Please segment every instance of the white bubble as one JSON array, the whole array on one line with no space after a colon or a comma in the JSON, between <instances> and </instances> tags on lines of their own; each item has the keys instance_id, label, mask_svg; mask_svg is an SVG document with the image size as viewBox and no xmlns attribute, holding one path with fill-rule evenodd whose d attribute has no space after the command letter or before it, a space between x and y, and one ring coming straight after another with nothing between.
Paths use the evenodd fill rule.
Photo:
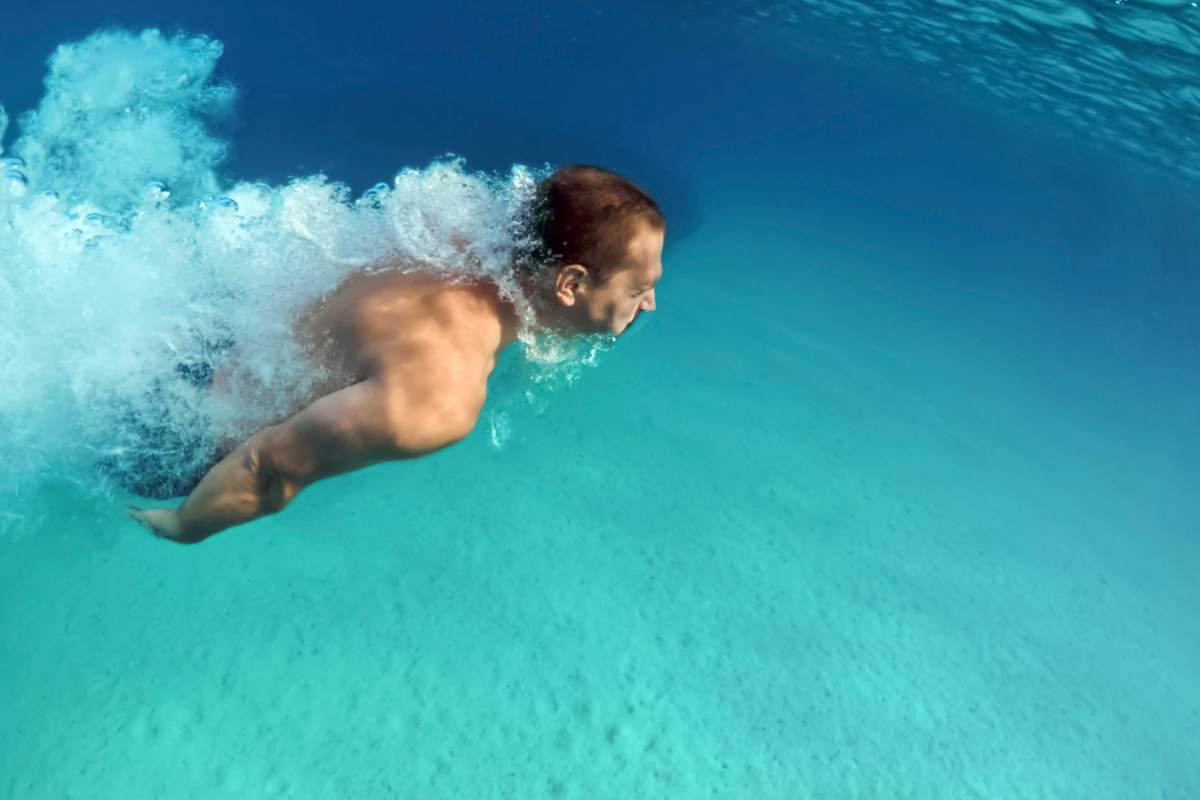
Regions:
<instances>
[{"instance_id":1,"label":"white bubble","mask_svg":"<svg viewBox=\"0 0 1200 800\"><path fill-rule=\"evenodd\" d=\"M24 173L18 169L13 168L8 170L3 173L3 178L4 186L8 196L15 198L23 196L27 189L28 181Z\"/></svg>"},{"instance_id":2,"label":"white bubble","mask_svg":"<svg viewBox=\"0 0 1200 800\"><path fill-rule=\"evenodd\" d=\"M35 109L21 117L21 136L11 149L25 159L40 185L54 188L73 202L86 200L108 208L136 201L147 173L171 185L177 197L188 199L216 189L216 168L227 153L227 143L210 134L206 120L227 108L235 93L231 87L210 80L221 51L221 44L203 36L171 35L151 29L136 34L118 30L101 31L80 42L61 45L50 58L45 93Z\"/></svg>"},{"instance_id":3,"label":"white bubble","mask_svg":"<svg viewBox=\"0 0 1200 800\"><path fill-rule=\"evenodd\" d=\"M166 184L156 180L146 183L142 190L142 197L145 202L152 204L156 204L164 202L168 199L171 193Z\"/></svg>"}]
</instances>

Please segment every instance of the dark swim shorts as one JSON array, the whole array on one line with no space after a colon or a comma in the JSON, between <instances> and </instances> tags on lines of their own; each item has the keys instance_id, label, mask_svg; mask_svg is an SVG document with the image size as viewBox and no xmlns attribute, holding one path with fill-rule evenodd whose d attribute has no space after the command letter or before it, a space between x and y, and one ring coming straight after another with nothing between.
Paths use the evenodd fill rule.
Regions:
<instances>
[{"instance_id":1,"label":"dark swim shorts","mask_svg":"<svg viewBox=\"0 0 1200 800\"><path fill-rule=\"evenodd\" d=\"M206 435L203 419L198 416L195 425L189 427L167 419L162 415L155 417L131 410L121 416L118 439L133 446L122 447L120 455L106 455L98 461L98 469L133 494L154 499L167 499L188 495L219 459ZM205 343L201 360L177 363L171 376L155 380L147 408L165 408L172 381L182 381L200 391L211 388L217 360L235 344L229 337Z\"/></svg>"}]
</instances>

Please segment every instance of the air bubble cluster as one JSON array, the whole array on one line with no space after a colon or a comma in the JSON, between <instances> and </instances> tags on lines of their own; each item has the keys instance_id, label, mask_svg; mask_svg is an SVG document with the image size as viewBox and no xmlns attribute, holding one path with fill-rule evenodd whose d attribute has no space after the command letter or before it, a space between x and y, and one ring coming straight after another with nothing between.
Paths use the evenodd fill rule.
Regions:
<instances>
[{"instance_id":1,"label":"air bubble cluster","mask_svg":"<svg viewBox=\"0 0 1200 800\"><path fill-rule=\"evenodd\" d=\"M323 377L322 366L298 350L290 327L299 312L357 271L415 268L441 271L450 277L489 277L518 307L527 381L544 393L570 381L595 352L545 342L533 325L535 315L510 272L524 214L541 171L517 165L507 175L470 172L458 156L407 169L354 198L348 187L321 174L297 178L282 186L222 180L217 171L228 145L210 134L205 118L228 92L210 78L221 45L203 37L165 36L153 30L135 34L109 30L60 48L51 60L46 93L35 111L23 116L21 134L0 166L0 328L0 453L20 453L21 457L0 460L0 507L18 520L28 488L51 476L101 493L114 490L97 466L123 459L160 458L168 452L178 473L194 469L218 436L246 435L296 411ZM240 366L260 388L252 398L235 392L220 399L180 376L212 374L234 341ZM507 414L526 401L522 388L513 385ZM120 82L112 79L113 63L124 64Z\"/></svg>"}]
</instances>

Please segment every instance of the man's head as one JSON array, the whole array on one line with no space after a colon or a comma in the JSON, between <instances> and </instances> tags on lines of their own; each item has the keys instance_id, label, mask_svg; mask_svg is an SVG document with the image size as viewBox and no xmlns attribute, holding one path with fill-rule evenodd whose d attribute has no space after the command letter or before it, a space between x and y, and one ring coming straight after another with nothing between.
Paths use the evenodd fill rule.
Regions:
<instances>
[{"instance_id":1,"label":"man's head","mask_svg":"<svg viewBox=\"0 0 1200 800\"><path fill-rule=\"evenodd\" d=\"M621 334L641 312L655 310L655 286L661 276L665 221L654 200L642 189L619 175L593 166L573 165L559 169L538 185L530 220L537 251L524 277L533 291L545 325L569 332Z\"/></svg>"}]
</instances>

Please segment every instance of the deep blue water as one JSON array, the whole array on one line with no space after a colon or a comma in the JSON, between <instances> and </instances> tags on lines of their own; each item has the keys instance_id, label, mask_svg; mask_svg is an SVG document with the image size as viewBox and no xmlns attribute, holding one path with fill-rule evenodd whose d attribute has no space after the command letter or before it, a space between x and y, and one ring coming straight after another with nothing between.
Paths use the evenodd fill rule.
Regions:
<instances>
[{"instance_id":1,"label":"deep blue water","mask_svg":"<svg viewBox=\"0 0 1200 800\"><path fill-rule=\"evenodd\" d=\"M229 152L212 173L221 193L252 179L276 187L319 172L359 193L453 152L472 170L506 174L512 164L598 163L633 177L659 199L669 222L659 309L639 330L535 409L509 402L521 372L498 374L491 415L466 442L420 462L382 466L314 486L286 512L191 549L152 540L123 516L124 496L96 484L87 458L108 437L98 407L152 368L133 344L167 329L128 310L154 298L186 317L197 292L219 277L262 299L329 278L283 231L258 250L199 234L202 269L179 250L190 231L117 237L72 260L70 234L35 215L0 217L0 443L5 449L0 580L0 796L25 797L985 797L1188 798L1200 795L1200 625L1196 621L1200 559L1200 361L1196 112L1187 66L1200 44L1200 18L1190 4L749 3L356 5L342 9L213 1L197 7L159 3L7 3L0 29L0 102L11 117L3 155L20 154L21 113L42 103L50 54L105 27L207 35L224 46L213 79L236 87L236 100L202 124ZM97 198L110 176L136 175L138 140L114 156L65 161L55 188ZM59 132L77 154L103 134L81 117ZM178 173L202 183L204 164Z\"/></svg>"}]
</instances>

